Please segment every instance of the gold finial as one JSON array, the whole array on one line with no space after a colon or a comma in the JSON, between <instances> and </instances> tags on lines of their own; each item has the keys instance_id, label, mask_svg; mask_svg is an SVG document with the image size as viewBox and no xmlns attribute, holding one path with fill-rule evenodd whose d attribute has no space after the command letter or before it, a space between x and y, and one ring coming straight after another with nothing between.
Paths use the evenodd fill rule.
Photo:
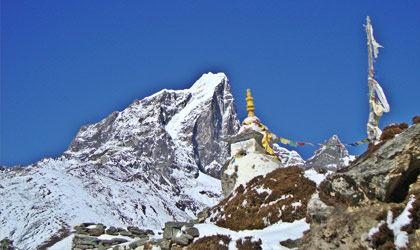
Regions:
<instances>
[{"instance_id":1,"label":"gold finial","mask_svg":"<svg viewBox=\"0 0 420 250\"><path fill-rule=\"evenodd\" d=\"M247 99L246 97L247 105L248 117L253 117L255 116L254 112L255 108L254 109L253 99L255 98L251 97L251 90L249 89L247 89Z\"/></svg>"}]
</instances>

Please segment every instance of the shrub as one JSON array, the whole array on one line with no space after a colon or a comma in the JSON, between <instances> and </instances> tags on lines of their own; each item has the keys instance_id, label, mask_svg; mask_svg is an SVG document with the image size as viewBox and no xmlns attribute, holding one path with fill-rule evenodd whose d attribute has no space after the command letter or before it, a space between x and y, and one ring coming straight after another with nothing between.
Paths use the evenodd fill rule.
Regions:
<instances>
[{"instance_id":1,"label":"shrub","mask_svg":"<svg viewBox=\"0 0 420 250\"><path fill-rule=\"evenodd\" d=\"M416 124L420 123L420 116L414 116L412 119L412 123L413 125Z\"/></svg>"},{"instance_id":2,"label":"shrub","mask_svg":"<svg viewBox=\"0 0 420 250\"><path fill-rule=\"evenodd\" d=\"M261 238L256 241L252 241L252 237L250 236L247 237L244 238L246 239L238 239L236 242L236 246L238 249L239 250L262 250L261 244L262 244Z\"/></svg>"},{"instance_id":3,"label":"shrub","mask_svg":"<svg viewBox=\"0 0 420 250\"><path fill-rule=\"evenodd\" d=\"M403 122L404 123L396 124L392 124L385 127L381 135L380 139L381 141L385 141L391 139L397 134L401 133L402 132L406 129L408 128L408 124Z\"/></svg>"},{"instance_id":4,"label":"shrub","mask_svg":"<svg viewBox=\"0 0 420 250\"><path fill-rule=\"evenodd\" d=\"M221 227L228 228L232 230L243 230L262 229L281 220L285 222L292 222L306 217L306 211L307 203L311 196L315 191L316 187L315 183L304 177L302 169L298 167L289 167L287 168L280 168L268 174L264 177L260 176L255 177L247 183L246 188L239 186L234 192L219 203L212 211L211 221Z\"/></svg>"},{"instance_id":5,"label":"shrub","mask_svg":"<svg viewBox=\"0 0 420 250\"><path fill-rule=\"evenodd\" d=\"M394 240L394 235L392 230L388 228L387 224L385 223L379 227L379 231L371 236L371 243L372 247L385 250L386 249L395 249L395 246L393 242ZM393 246L393 248L387 248L390 247Z\"/></svg>"},{"instance_id":6,"label":"shrub","mask_svg":"<svg viewBox=\"0 0 420 250\"><path fill-rule=\"evenodd\" d=\"M371 156L376 150L380 148L383 143L381 142L377 144L370 142L368 145L367 153L367 157Z\"/></svg>"},{"instance_id":7,"label":"shrub","mask_svg":"<svg viewBox=\"0 0 420 250\"><path fill-rule=\"evenodd\" d=\"M217 234L217 235L208 236L200 238L193 243L188 246L186 250L228 250L228 246L231 240L231 236Z\"/></svg>"}]
</instances>

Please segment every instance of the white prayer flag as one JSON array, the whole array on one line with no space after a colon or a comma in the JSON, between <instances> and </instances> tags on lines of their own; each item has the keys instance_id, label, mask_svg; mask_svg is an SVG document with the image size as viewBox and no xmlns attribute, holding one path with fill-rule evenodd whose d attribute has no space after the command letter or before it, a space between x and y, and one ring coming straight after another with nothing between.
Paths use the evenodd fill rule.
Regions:
<instances>
[{"instance_id":1,"label":"white prayer flag","mask_svg":"<svg viewBox=\"0 0 420 250\"><path fill-rule=\"evenodd\" d=\"M379 49L379 47L383 48L384 47L377 42L376 41L373 35L373 28L371 24L370 23L368 28L369 34L369 38L371 42L372 49L374 54L374 57L377 58L379 53L378 47Z\"/></svg>"}]
</instances>

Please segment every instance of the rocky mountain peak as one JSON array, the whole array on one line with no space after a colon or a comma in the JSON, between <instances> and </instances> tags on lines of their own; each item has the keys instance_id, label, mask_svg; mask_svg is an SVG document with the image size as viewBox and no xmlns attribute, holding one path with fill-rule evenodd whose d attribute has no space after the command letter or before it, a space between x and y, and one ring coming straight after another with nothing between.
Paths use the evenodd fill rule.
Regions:
<instances>
[{"instance_id":1,"label":"rocky mountain peak","mask_svg":"<svg viewBox=\"0 0 420 250\"><path fill-rule=\"evenodd\" d=\"M324 146L315 151L313 156L307 160L304 166L305 169L314 169L316 170L321 169L325 169L334 171L341 168L348 166L349 162L355 158L350 156L346 148L342 144L338 136L334 134L329 140L324 142Z\"/></svg>"},{"instance_id":2,"label":"rocky mountain peak","mask_svg":"<svg viewBox=\"0 0 420 250\"><path fill-rule=\"evenodd\" d=\"M141 100L136 100L122 111L115 111L98 123L82 126L64 153L56 159L45 159L29 166L2 171L0 194L4 198L0 205L0 234L14 239L17 246L26 249L35 249L60 232L68 233L72 225L88 221L120 226L128 225L158 229L168 220L186 221L192 218L205 207L215 204L221 195L220 181L212 177L220 177L221 165L230 154L229 145L221 139L238 132L240 124L237 116L235 104L226 75L222 73L216 74L209 73L204 75L188 89L180 90L163 90Z\"/></svg>"}]
</instances>

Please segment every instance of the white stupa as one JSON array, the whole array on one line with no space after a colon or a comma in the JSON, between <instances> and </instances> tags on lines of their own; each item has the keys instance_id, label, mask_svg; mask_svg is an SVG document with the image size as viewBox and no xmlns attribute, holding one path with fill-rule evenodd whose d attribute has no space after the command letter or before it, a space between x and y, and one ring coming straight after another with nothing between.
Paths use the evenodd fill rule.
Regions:
<instances>
[{"instance_id":1,"label":"white stupa","mask_svg":"<svg viewBox=\"0 0 420 250\"><path fill-rule=\"evenodd\" d=\"M231 143L231 156L222 168L222 189L225 196L229 195L234 190L240 185L244 185L253 178L259 175L264 175L278 168L284 167L281 162L272 150L272 143L277 137L269 131L254 114L255 109L249 88L247 91L247 105L248 117L242 122L242 126L237 135L226 140Z\"/></svg>"}]
</instances>

